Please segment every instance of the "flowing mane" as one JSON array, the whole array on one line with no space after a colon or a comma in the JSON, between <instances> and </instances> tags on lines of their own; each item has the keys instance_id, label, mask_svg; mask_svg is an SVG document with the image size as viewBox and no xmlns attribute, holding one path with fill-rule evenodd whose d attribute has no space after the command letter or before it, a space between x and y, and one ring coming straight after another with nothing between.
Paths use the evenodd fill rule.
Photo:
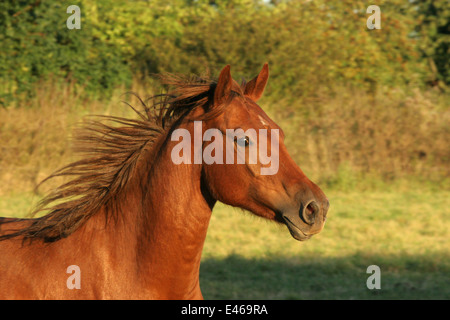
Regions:
<instances>
[{"instance_id":1,"label":"flowing mane","mask_svg":"<svg viewBox=\"0 0 450 320\"><path fill-rule=\"evenodd\" d=\"M231 77L230 64L224 67L216 80L206 77L189 77L166 75L161 78L163 84L169 85L168 93L157 95L145 101L140 100L140 108L129 105L136 114L135 119L111 116L87 118L75 136L75 146L82 158L57 171L45 180L68 176L68 181L52 191L38 204L31 219L0 218L0 299L202 299L199 276L203 250L214 205L219 202L246 210L259 217L285 225L294 239L304 242L323 229L329 205L327 198L319 187L310 181L290 156L278 132L281 128L269 117L257 103L264 91L269 75L267 62L256 77L240 85ZM244 162L223 161L223 155L237 157L244 148ZM201 153L218 155L216 162L207 158L192 162ZM266 175L261 171L274 161L277 171ZM260 152L254 164L250 159L250 152L256 146ZM180 163L173 159L177 152L186 160ZM248 132L232 134L228 131L244 131ZM202 141L197 139L201 129ZM269 152L277 157L268 157ZM260 132L254 136L251 131ZM181 131L181 139L176 138Z\"/></svg>"},{"instance_id":2,"label":"flowing mane","mask_svg":"<svg viewBox=\"0 0 450 320\"><path fill-rule=\"evenodd\" d=\"M144 151L153 152L157 140L165 136L178 122L186 117L196 108L204 108L205 111L201 119L213 118L222 112L227 104L212 108L212 103L217 80L206 77L193 76L189 77L178 75L168 74L160 77L162 83L173 88L170 92L151 97L146 101L152 101L150 106L136 95L141 104L142 112L127 103L138 115L138 120L112 116L96 116L97 119L84 120L82 128L75 132L75 151L82 155L82 160L71 163L55 172L39 184L55 177L69 176L74 178L54 189L38 203L30 216L45 213L42 217L32 219L29 226L0 236L0 241L20 236L25 240L41 239L47 242L53 242L70 235L103 207L106 215L114 218L118 215L117 198L133 176L138 162ZM229 100L236 96L243 96L242 92L245 82L241 86L235 85ZM21 220L20 218L6 221L0 221L0 225Z\"/></svg>"}]
</instances>

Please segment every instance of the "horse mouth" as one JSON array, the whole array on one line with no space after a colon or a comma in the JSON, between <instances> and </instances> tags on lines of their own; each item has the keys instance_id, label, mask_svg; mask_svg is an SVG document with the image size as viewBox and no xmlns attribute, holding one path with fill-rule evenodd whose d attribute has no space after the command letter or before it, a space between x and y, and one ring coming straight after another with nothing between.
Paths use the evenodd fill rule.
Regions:
<instances>
[{"instance_id":1,"label":"horse mouth","mask_svg":"<svg viewBox=\"0 0 450 320\"><path fill-rule=\"evenodd\" d=\"M306 234L296 226L293 222L289 220L289 218L284 215L282 216L287 226L290 233L293 238L299 241L305 241L311 238L312 235L308 235Z\"/></svg>"}]
</instances>

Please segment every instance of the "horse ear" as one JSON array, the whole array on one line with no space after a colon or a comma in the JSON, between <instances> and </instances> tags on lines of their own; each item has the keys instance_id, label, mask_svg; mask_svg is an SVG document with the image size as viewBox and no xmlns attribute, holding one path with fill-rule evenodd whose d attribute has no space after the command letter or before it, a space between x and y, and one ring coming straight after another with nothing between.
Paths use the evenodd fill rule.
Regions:
<instances>
[{"instance_id":1,"label":"horse ear","mask_svg":"<svg viewBox=\"0 0 450 320\"><path fill-rule=\"evenodd\" d=\"M262 95L263 93L269 77L269 74L268 63L265 63L262 69L258 75L253 79L247 83L244 94L256 102Z\"/></svg>"},{"instance_id":2,"label":"horse ear","mask_svg":"<svg viewBox=\"0 0 450 320\"><path fill-rule=\"evenodd\" d=\"M231 91L232 83L232 79L230 69L230 65L226 65L222 70L219 76L219 78L215 89L214 96L214 105L217 106L224 102L226 98L230 95Z\"/></svg>"}]
</instances>

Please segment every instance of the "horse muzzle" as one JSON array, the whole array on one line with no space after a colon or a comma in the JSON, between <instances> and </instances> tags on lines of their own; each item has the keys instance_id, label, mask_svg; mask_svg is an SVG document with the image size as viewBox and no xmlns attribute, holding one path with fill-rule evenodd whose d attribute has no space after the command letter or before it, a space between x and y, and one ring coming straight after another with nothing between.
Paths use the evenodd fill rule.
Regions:
<instances>
[{"instance_id":1,"label":"horse muzzle","mask_svg":"<svg viewBox=\"0 0 450 320\"><path fill-rule=\"evenodd\" d=\"M293 238L300 241L305 241L311 238L315 234L319 233L323 228L325 223L326 217L326 212L328 208L329 204L325 206L321 206L315 201L313 200L306 203L306 205L301 204L299 210L297 211L292 210L282 213L282 217L290 232Z\"/></svg>"}]
</instances>

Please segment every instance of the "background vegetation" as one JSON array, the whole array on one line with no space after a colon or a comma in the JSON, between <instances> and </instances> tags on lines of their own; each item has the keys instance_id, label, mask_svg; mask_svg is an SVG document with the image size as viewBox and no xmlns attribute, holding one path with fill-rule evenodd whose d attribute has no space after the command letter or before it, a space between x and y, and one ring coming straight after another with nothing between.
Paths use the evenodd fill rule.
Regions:
<instances>
[{"instance_id":1,"label":"background vegetation","mask_svg":"<svg viewBox=\"0 0 450 320\"><path fill-rule=\"evenodd\" d=\"M217 74L224 65L231 64L234 79L250 78L258 73L264 62L269 62L271 77L261 105L286 132L286 143L291 154L306 174L323 188L332 205L326 227L322 234L301 245L290 238L286 231L221 206L215 210L205 249L202 280L206 298L450 298L444 276L448 274L449 206L449 63L450 3L445 0L338 1L180 0L130 1L94 0L66 1L7 1L0 2L0 216L21 216L30 211L33 202L40 198L45 187L32 196L33 189L40 181L62 165L76 159L70 148L71 131L83 116L91 113L133 116L120 100L133 102L132 97L123 93L131 90L146 97L163 90L150 74L164 72ZM369 264L379 264L384 275L384 291L373 293L365 287L366 269ZM374 3L381 8L381 30L368 30L366 8ZM81 30L68 30L66 7L74 4L81 7ZM55 187L60 181L52 181L46 187Z\"/></svg>"}]
</instances>

